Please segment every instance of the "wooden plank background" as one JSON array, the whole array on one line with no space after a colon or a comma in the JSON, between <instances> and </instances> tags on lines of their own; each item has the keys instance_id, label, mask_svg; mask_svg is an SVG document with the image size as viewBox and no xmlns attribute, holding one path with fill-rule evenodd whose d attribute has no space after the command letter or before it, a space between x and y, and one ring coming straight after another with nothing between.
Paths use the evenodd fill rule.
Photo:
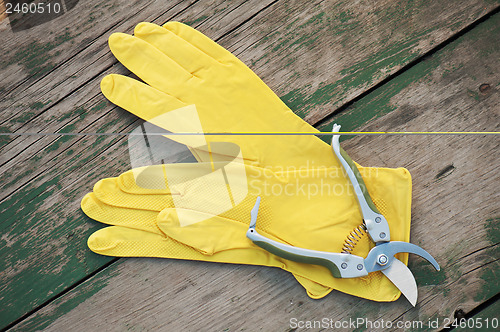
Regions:
<instances>
[{"instance_id":1,"label":"wooden plank background","mask_svg":"<svg viewBox=\"0 0 500 332\"><path fill-rule=\"evenodd\" d=\"M289 319L311 320L326 317L338 320L360 317L398 321L439 319L441 323L458 312L470 313L498 298L499 248L497 175L499 139L495 136L461 137L356 137L345 142L345 148L355 160L366 166L408 167L413 177L412 242L429 250L443 266L442 273L434 273L421 260L412 258L409 264L419 283L419 305L413 309L403 298L393 303L375 303L334 292L322 300L310 300L288 273L268 268L153 259L114 259L95 255L86 248L86 238L101 225L86 218L79 209L79 201L101 177L114 176L130 168L126 151L126 139L109 137L0 136L0 230L0 329L26 330L43 329L156 330L160 328L194 330L289 330ZM370 130L499 130L499 31L498 1L393 1L344 3L340 1L193 1L128 3L123 1L80 3L57 18L25 30L12 32L6 17L0 24L0 89L0 132L128 132L140 123L135 117L107 102L99 91L99 80L108 73L128 73L112 56L106 44L108 35L115 31L130 32L138 22L177 20L188 23L219 42L253 69L296 113L325 131L333 120L343 125L343 129Z\"/></svg>"}]
</instances>

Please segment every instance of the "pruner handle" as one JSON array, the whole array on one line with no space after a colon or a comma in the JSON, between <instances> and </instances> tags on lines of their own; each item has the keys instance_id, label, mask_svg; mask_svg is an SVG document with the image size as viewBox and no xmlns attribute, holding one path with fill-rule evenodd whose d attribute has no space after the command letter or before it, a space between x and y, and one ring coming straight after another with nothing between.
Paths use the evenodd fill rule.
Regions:
<instances>
[{"instance_id":1,"label":"pruner handle","mask_svg":"<svg viewBox=\"0 0 500 332\"><path fill-rule=\"evenodd\" d=\"M384 216L379 211L373 202L369 194L363 179L355 163L349 156L340 146L339 139L340 135L333 135L331 144L334 152L347 174L352 185L362 213L364 223L367 229L368 234L375 243L386 242L390 242L390 232L388 223ZM339 132L341 125L334 124L331 132Z\"/></svg>"},{"instance_id":2,"label":"pruner handle","mask_svg":"<svg viewBox=\"0 0 500 332\"><path fill-rule=\"evenodd\" d=\"M260 197L258 197L255 205L251 213L251 220L249 229L247 231L246 235L254 244L275 255L285 259L302 263L324 266L329 269L333 277L340 278L353 278L367 275L368 273L365 267L364 258L350 254L326 252L307 249L293 246L272 240L258 233L255 227L256 226L257 214L260 202Z\"/></svg>"}]
</instances>

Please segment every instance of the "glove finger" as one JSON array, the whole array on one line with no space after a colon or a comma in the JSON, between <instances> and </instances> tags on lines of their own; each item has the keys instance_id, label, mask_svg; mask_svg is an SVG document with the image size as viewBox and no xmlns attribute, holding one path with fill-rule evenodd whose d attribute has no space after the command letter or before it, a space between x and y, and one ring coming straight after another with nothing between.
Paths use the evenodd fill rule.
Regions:
<instances>
[{"instance_id":1,"label":"glove finger","mask_svg":"<svg viewBox=\"0 0 500 332\"><path fill-rule=\"evenodd\" d=\"M89 238L87 244L92 251L103 255L125 257L152 257L182 259L230 263L249 264L255 265L269 261L266 257L270 254L256 246L255 249L246 249L236 253L226 252L221 255L206 255L195 249L166 236L160 234L118 226L111 226L99 230L93 233Z\"/></svg>"},{"instance_id":2,"label":"glove finger","mask_svg":"<svg viewBox=\"0 0 500 332\"><path fill-rule=\"evenodd\" d=\"M196 76L202 77L204 71L214 66L221 65L218 61L191 44L170 31L162 27L155 24L143 22L138 24L134 31L134 35L152 45L161 51L170 58L176 62L187 71Z\"/></svg>"},{"instance_id":3,"label":"glove finger","mask_svg":"<svg viewBox=\"0 0 500 332\"><path fill-rule=\"evenodd\" d=\"M202 179L206 176L212 174L214 170L222 167L227 164L222 162L216 163L186 163L168 164L154 165L133 169L123 173L117 178L117 183L121 191L133 194L153 194L176 195L183 195L186 193L181 190L182 186L175 186L175 184L179 184L198 179Z\"/></svg>"},{"instance_id":4,"label":"glove finger","mask_svg":"<svg viewBox=\"0 0 500 332\"><path fill-rule=\"evenodd\" d=\"M180 86L183 91L186 90L184 86L190 79L198 79L183 68L177 63L152 45L139 38L122 33L113 33L109 39L109 46L112 52L121 63L145 82L158 90L167 92L178 91Z\"/></svg>"},{"instance_id":5,"label":"glove finger","mask_svg":"<svg viewBox=\"0 0 500 332\"><path fill-rule=\"evenodd\" d=\"M170 167L176 164L171 165L169 164L165 165L154 165L137 168L130 170L119 175L116 179L116 183L121 191L131 194L140 195L180 195L180 192L175 190L172 191L168 185L168 181L166 177L167 172L166 170L172 168ZM183 164L177 164L181 168Z\"/></svg>"},{"instance_id":6,"label":"glove finger","mask_svg":"<svg viewBox=\"0 0 500 332\"><path fill-rule=\"evenodd\" d=\"M114 74L104 76L100 84L101 90L105 97L113 103L121 107L143 119L149 121L170 111L178 109L188 105L177 98L170 95L136 80L125 76Z\"/></svg>"},{"instance_id":7,"label":"glove finger","mask_svg":"<svg viewBox=\"0 0 500 332\"><path fill-rule=\"evenodd\" d=\"M219 62L240 62L237 58L228 51L206 36L200 32L189 26L179 22L171 21L163 25L164 28L172 32L192 45L197 48L202 52L208 55Z\"/></svg>"},{"instance_id":8,"label":"glove finger","mask_svg":"<svg viewBox=\"0 0 500 332\"><path fill-rule=\"evenodd\" d=\"M137 116L159 127L172 132L202 132L203 129L200 123L200 119L195 105L189 105L174 97L136 80L122 75L111 74L104 77L101 83L101 90L107 99ZM172 140L190 147L198 147L206 145L206 141L204 137L199 135L167 135L163 135ZM195 150L201 153L204 151Z\"/></svg>"},{"instance_id":9,"label":"glove finger","mask_svg":"<svg viewBox=\"0 0 500 332\"><path fill-rule=\"evenodd\" d=\"M102 255L122 257L166 257L168 252L170 239L155 233L118 226L111 226L99 230L93 233L89 238L87 242L88 247L94 252Z\"/></svg>"},{"instance_id":10,"label":"glove finger","mask_svg":"<svg viewBox=\"0 0 500 332\"><path fill-rule=\"evenodd\" d=\"M157 226L156 220L158 215L158 211L152 211L121 208L105 204L96 197L94 193L87 193L81 201L81 208L86 215L91 218L102 223L119 226L161 234L162 233Z\"/></svg>"},{"instance_id":11,"label":"glove finger","mask_svg":"<svg viewBox=\"0 0 500 332\"><path fill-rule=\"evenodd\" d=\"M149 194L145 195L141 194L135 194L127 193L121 190L116 178L107 178L99 181L95 184L93 189L95 197L100 201L108 205L124 208L133 209L155 211L160 211L165 208L172 207L173 205L172 195L164 194Z\"/></svg>"},{"instance_id":12,"label":"glove finger","mask_svg":"<svg viewBox=\"0 0 500 332\"><path fill-rule=\"evenodd\" d=\"M106 178L99 181L95 184L93 189L95 198L106 204L117 207L142 210L159 211L174 206L182 208L196 209L208 213L217 214L234 207L233 201L239 202L242 196L246 194L246 183L239 183L235 180L230 181L231 197L224 177L224 173L219 170L223 168L228 172L245 166L235 163L236 167L223 162L218 163L196 163L155 165L133 169L122 174L117 178ZM161 189L162 185L167 188Z\"/></svg>"}]
</instances>

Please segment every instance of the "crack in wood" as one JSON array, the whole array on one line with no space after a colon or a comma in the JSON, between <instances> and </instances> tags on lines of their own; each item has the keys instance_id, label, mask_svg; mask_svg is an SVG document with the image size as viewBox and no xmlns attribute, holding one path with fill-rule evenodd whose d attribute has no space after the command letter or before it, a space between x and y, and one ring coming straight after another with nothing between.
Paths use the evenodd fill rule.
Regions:
<instances>
[{"instance_id":1,"label":"crack in wood","mask_svg":"<svg viewBox=\"0 0 500 332\"><path fill-rule=\"evenodd\" d=\"M453 164L447 166L438 172L438 173L435 177L436 180L440 180L452 174L456 168L455 168Z\"/></svg>"}]
</instances>

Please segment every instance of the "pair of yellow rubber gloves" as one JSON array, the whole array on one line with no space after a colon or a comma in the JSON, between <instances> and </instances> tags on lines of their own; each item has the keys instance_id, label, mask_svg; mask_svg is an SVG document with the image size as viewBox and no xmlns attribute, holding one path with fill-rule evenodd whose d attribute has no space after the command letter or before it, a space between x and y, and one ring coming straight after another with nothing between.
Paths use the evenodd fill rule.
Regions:
<instances>
[{"instance_id":1,"label":"pair of yellow rubber gloves","mask_svg":"<svg viewBox=\"0 0 500 332\"><path fill-rule=\"evenodd\" d=\"M291 272L312 298L322 298L334 289L357 296L377 301L394 301L400 296L399 290L378 271L361 278L344 279L334 278L326 267L293 262L273 255L253 244L245 235L250 221L250 213L258 195L261 199L257 225L259 232L272 239L298 247L339 253L350 232L362 223L362 215L348 179L329 145L313 135L223 135L181 136L168 137L188 146L198 163L163 164L133 169L115 178L106 178L95 184L93 191L82 198L81 207L89 217L111 226L99 230L88 238L88 247L97 254L125 257L158 257L278 267ZM177 22L168 22L163 26L147 23L137 24L133 36L121 33L112 34L109 39L110 49L117 59L144 82L116 74L107 75L101 82L101 91L110 101L143 119L174 133L202 129L204 133L275 132L318 133L315 129L298 117L247 67L232 54L193 28ZM358 166L375 204L389 222L392 240L409 241L411 192L411 177L406 169L368 168ZM351 253L364 257L374 245L365 233ZM407 263L407 254L400 254L398 258Z\"/></svg>"}]
</instances>

